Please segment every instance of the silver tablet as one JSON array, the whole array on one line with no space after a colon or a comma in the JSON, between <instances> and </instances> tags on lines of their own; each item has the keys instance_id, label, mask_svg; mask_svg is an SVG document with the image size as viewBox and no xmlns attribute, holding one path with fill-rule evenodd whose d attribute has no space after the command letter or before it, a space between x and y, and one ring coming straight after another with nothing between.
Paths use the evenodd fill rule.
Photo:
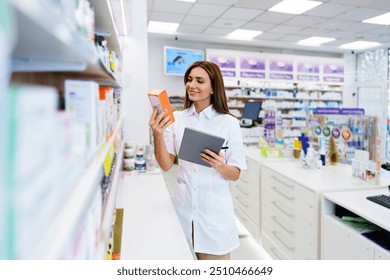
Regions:
<instances>
[{"instance_id":1,"label":"silver tablet","mask_svg":"<svg viewBox=\"0 0 390 280\"><path fill-rule=\"evenodd\" d=\"M220 151L225 139L214 135L197 130L190 128L186 127L184 133L178 155L179 159L202 165L208 167L212 167L200 158L200 153L206 149L206 148L218 154Z\"/></svg>"}]
</instances>

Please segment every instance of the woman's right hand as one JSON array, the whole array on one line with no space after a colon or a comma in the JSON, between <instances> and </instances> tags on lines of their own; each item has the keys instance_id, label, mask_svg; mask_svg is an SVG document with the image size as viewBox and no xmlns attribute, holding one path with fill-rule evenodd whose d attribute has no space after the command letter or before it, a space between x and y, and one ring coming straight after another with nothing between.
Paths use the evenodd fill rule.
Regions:
<instances>
[{"instance_id":1,"label":"woman's right hand","mask_svg":"<svg viewBox=\"0 0 390 280\"><path fill-rule=\"evenodd\" d=\"M153 112L149 121L149 125L153 132L154 137L158 136L162 136L166 127L167 127L172 123L170 120L170 116L164 117L164 115L166 112L164 111L159 114L158 113L158 109L159 108L155 107L153 108Z\"/></svg>"}]
</instances>

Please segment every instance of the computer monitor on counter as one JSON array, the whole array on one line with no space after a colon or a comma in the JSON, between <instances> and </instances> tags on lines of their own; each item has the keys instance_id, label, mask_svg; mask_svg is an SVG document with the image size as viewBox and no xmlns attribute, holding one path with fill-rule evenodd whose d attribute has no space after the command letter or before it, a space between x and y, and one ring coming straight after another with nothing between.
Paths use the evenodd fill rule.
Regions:
<instances>
[{"instance_id":1,"label":"computer monitor on counter","mask_svg":"<svg viewBox=\"0 0 390 280\"><path fill-rule=\"evenodd\" d=\"M251 127L260 122L259 114L261 109L262 103L258 101L249 101L247 102L246 102L244 107L240 123L241 127Z\"/></svg>"}]
</instances>

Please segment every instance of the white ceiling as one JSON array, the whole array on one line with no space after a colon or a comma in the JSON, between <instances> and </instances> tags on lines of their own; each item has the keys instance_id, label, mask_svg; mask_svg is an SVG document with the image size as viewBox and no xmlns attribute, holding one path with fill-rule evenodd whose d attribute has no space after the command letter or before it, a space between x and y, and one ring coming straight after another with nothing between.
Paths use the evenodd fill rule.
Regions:
<instances>
[{"instance_id":1,"label":"white ceiling","mask_svg":"<svg viewBox=\"0 0 390 280\"><path fill-rule=\"evenodd\" d=\"M362 23L361 21L390 11L390 0L318 0L324 3L301 15L284 14L266 11L272 6L276 4L282 0L198 0L194 3L184 2L173 0L148 0L148 20L178 22L180 25L175 36L149 33L150 38L160 38L164 37L173 38L177 36L178 40L227 44L284 49L292 49L339 53L346 51L338 48L342 44L360 40L373 41L390 46L390 26ZM235 41L223 38L229 33L238 28L264 31L252 41ZM312 36L334 37L336 40L319 47L306 47L297 45L296 42Z\"/></svg>"}]
</instances>

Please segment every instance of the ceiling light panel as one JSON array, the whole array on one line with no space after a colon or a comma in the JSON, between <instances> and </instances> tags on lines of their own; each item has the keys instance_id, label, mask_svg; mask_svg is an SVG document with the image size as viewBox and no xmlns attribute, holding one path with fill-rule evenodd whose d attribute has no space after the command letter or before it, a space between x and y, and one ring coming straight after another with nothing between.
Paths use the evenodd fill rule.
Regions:
<instances>
[{"instance_id":1,"label":"ceiling light panel","mask_svg":"<svg viewBox=\"0 0 390 280\"><path fill-rule=\"evenodd\" d=\"M390 12L378 16L366 19L362 21L363 23L367 23L383 25L390 25Z\"/></svg>"},{"instance_id":2,"label":"ceiling light panel","mask_svg":"<svg viewBox=\"0 0 390 280\"><path fill-rule=\"evenodd\" d=\"M236 30L228 34L227 37L229 39L246 40L250 40L259 35L263 32L262 31L252 30L240 29L236 29Z\"/></svg>"},{"instance_id":3,"label":"ceiling light panel","mask_svg":"<svg viewBox=\"0 0 390 280\"><path fill-rule=\"evenodd\" d=\"M166 22L156 21L149 21L148 28L148 32L153 33L171 34L175 34L176 31L179 26L179 23Z\"/></svg>"},{"instance_id":4,"label":"ceiling light panel","mask_svg":"<svg viewBox=\"0 0 390 280\"><path fill-rule=\"evenodd\" d=\"M281 2L270 8L269 11L291 14L302 14L322 4L323 3L318 1L298 0L285 0Z\"/></svg>"},{"instance_id":5,"label":"ceiling light panel","mask_svg":"<svg viewBox=\"0 0 390 280\"><path fill-rule=\"evenodd\" d=\"M356 41L354 42L353 42L341 45L339 48L344 49L357 50L361 50L376 47L382 45L378 42L364 41Z\"/></svg>"},{"instance_id":6,"label":"ceiling light panel","mask_svg":"<svg viewBox=\"0 0 390 280\"><path fill-rule=\"evenodd\" d=\"M314 36L300 41L296 44L310 46L319 46L319 45L327 43L335 40L335 38L326 37Z\"/></svg>"}]
</instances>

